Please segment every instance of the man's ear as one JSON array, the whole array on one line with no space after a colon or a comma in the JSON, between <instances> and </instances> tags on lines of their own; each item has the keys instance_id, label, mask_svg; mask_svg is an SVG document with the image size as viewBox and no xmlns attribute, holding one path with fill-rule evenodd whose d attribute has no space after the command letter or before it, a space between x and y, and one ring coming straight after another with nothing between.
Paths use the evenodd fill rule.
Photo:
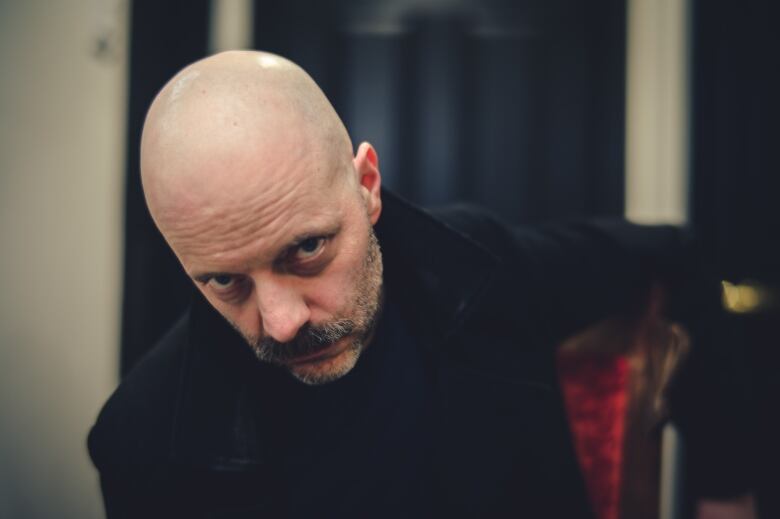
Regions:
<instances>
[{"instance_id":1,"label":"man's ear","mask_svg":"<svg viewBox=\"0 0 780 519\"><path fill-rule=\"evenodd\" d=\"M361 192L367 207L369 217L373 226L378 220L382 209L381 196L381 177L378 166L378 160L376 152L372 146L366 142L362 142L359 147L353 160L354 167L357 174Z\"/></svg>"}]
</instances>

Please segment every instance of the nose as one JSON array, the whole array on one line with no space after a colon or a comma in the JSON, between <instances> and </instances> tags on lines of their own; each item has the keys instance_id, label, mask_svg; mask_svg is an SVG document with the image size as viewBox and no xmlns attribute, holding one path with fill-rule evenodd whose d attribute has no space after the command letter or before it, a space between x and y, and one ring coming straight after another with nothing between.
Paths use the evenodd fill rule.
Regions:
<instances>
[{"instance_id":1,"label":"nose","mask_svg":"<svg viewBox=\"0 0 780 519\"><path fill-rule=\"evenodd\" d=\"M293 339L299 330L310 318L310 310L299 290L283 279L278 279L274 277L265 277L255 281L255 286L258 310L260 315L263 335L268 336L280 342L287 342Z\"/></svg>"}]
</instances>

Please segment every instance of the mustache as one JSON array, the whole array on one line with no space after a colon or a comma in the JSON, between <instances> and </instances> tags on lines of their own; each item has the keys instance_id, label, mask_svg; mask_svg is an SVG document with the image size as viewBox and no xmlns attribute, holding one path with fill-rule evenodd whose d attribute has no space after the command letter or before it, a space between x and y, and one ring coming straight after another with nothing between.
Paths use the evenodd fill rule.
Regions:
<instances>
[{"instance_id":1,"label":"mustache","mask_svg":"<svg viewBox=\"0 0 780 519\"><path fill-rule=\"evenodd\" d=\"M252 342L252 348L259 360L277 364L281 364L298 357L314 354L325 349L344 337L350 335L355 329L355 323L349 319L343 319L318 325L313 325L309 323L304 324L293 339L287 342L280 342L268 336Z\"/></svg>"}]
</instances>

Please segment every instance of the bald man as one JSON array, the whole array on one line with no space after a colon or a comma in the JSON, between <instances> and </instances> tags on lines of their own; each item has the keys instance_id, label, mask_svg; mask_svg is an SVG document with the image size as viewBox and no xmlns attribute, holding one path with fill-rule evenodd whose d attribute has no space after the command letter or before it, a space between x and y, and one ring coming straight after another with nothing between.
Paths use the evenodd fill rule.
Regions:
<instances>
[{"instance_id":1,"label":"bald man","mask_svg":"<svg viewBox=\"0 0 780 519\"><path fill-rule=\"evenodd\" d=\"M141 167L144 190L153 218L183 266L208 301L244 336L260 360L287 368L292 375L309 385L333 381L352 369L372 333L379 305L382 276L381 256L373 228L381 213L380 180L375 150L363 143L354 159L348 133L324 95L298 66L273 54L233 53L202 61L184 70L162 90L152 105L144 127L141 150Z\"/></svg>"},{"instance_id":2,"label":"bald man","mask_svg":"<svg viewBox=\"0 0 780 519\"><path fill-rule=\"evenodd\" d=\"M301 68L280 56L259 52L229 52L206 58L183 69L161 90L150 108L142 133L141 166L144 191L153 219L197 289L191 309L122 383L101 413L89 439L90 452L100 474L109 517L487 517L593 517L570 439L554 368L554 348L564 337L625 307L640 296L653 279L682 279L692 270L680 232L671 228L640 228L615 221L533 230L509 229L484 213L462 208L431 215L382 190L377 152L365 142L355 152L346 130L322 92ZM693 325L717 304L717 292L701 292L707 297L684 317Z\"/></svg>"}]
</instances>

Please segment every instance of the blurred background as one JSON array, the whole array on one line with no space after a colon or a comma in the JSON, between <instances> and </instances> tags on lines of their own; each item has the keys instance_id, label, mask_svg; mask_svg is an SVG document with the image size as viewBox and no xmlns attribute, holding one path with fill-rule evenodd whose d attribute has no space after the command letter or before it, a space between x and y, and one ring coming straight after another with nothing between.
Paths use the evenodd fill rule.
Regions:
<instances>
[{"instance_id":1,"label":"blurred background","mask_svg":"<svg viewBox=\"0 0 780 519\"><path fill-rule=\"evenodd\" d=\"M625 216L640 222L689 223L696 228L710 257L722 267L725 305L734 315L746 340L734 346L750 368L753 397L751 413L753 484L764 517L779 517L777 424L780 260L780 171L777 154L780 80L778 6L770 1L682 0L330 0L168 0L0 0L0 367L0 518L102 517L98 480L86 454L85 437L100 407L121 378L186 307L191 285L155 230L143 204L138 173L138 145L143 116L155 93L181 67L210 53L231 48L260 48L294 59L316 79L343 118L356 144L366 139L376 146L386 186L425 206L466 200L484 205L514 224L594 215Z\"/></svg>"}]
</instances>

